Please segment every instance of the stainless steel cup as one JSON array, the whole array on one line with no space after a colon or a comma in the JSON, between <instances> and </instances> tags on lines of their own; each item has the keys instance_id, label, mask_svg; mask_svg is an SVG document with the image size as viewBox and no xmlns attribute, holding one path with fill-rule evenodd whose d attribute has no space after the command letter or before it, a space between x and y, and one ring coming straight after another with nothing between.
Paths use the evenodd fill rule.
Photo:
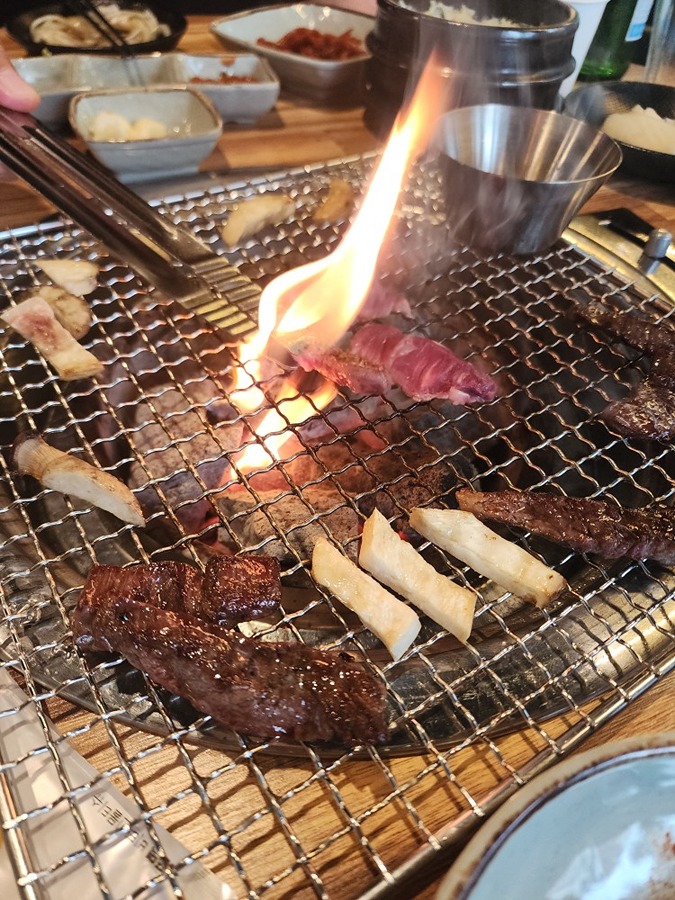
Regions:
<instances>
[{"instance_id":1,"label":"stainless steel cup","mask_svg":"<svg viewBox=\"0 0 675 900\"><path fill-rule=\"evenodd\" d=\"M530 254L547 249L559 238L567 225L582 206L619 166L622 156L618 145L595 127L556 112L496 104L487 104L451 110L441 118L437 139L444 180L449 230L459 242L485 251Z\"/></svg>"}]
</instances>

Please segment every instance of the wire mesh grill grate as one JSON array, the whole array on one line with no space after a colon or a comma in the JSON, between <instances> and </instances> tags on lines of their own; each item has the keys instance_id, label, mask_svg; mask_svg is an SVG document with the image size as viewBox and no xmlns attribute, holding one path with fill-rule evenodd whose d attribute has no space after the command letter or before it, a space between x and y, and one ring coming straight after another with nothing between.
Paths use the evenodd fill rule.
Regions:
<instances>
[{"instance_id":1,"label":"wire mesh grill grate","mask_svg":"<svg viewBox=\"0 0 675 900\"><path fill-rule=\"evenodd\" d=\"M400 395L356 399L346 391L300 426L290 425L294 397L276 403L282 428L294 433L280 460L251 475L240 468L242 451L260 442L228 402L237 361L211 327L142 285L127 268L70 223L53 221L2 236L0 278L4 306L40 279L33 261L59 255L94 259L102 272L92 301L95 323L85 343L107 366L102 381L65 387L16 334L3 334L0 378L3 485L0 497L0 582L3 607L2 657L17 671L45 729L50 715L62 736L45 731L45 746L61 772L61 751L68 744L83 750L99 771L135 801L159 859L156 878L176 885L189 860L201 861L243 897L353 897L397 883L402 861L431 856L671 666L675 572L650 564L593 560L513 534L567 576L571 592L545 613L524 606L430 546L423 549L431 563L481 592L476 625L468 647L460 647L428 622L407 657L394 664L349 613L314 588L306 572L313 542L326 535L353 554L363 519L375 505L403 527L410 507L445 502L457 486L544 488L581 496L607 496L629 506L673 500L673 450L663 444L629 445L596 418L602 407L642 376L643 360L626 348L578 325L570 311L573 301L590 298L638 310L656 322L672 316L672 302L641 277L567 240L534 259L480 258L466 250L449 253L439 185L423 171L410 184L380 273L384 282L403 291L414 306L416 328L485 366L499 382L499 400L473 409L407 401ZM284 573L283 617L261 629L259 639L288 638L361 652L387 687L391 728L386 746L355 751L257 741L229 733L116 658L101 662L76 654L69 633L69 614L92 562L122 563L178 556L202 564L214 537L234 549L277 555ZM229 255L230 261L260 286L288 267L323 256L338 242L343 226L319 226L312 218L312 206L333 176L362 185L369 163L353 160L162 201L161 211L195 230L220 252L219 225L236 199L271 187L293 195L298 216ZM144 535L84 506L24 481L9 470L8 451L17 428L37 427L50 443L81 452L140 489L153 512ZM80 853L43 864L32 846L24 846L26 890L46 890L51 876L80 859L95 861L103 843L83 834ZM47 807L2 811L6 829L17 834L58 805L57 798ZM154 828L168 825L188 850L187 859L167 861ZM272 401L287 375L271 368L260 385ZM531 752L514 754L506 736L522 728ZM77 790L64 790L66 804L77 823ZM92 866L102 896L111 895L103 872Z\"/></svg>"}]
</instances>

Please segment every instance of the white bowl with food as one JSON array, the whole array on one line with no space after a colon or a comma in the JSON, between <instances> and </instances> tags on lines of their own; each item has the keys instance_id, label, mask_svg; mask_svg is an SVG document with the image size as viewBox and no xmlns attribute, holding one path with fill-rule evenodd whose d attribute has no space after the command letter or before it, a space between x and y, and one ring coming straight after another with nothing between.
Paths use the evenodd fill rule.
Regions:
<instances>
[{"instance_id":1,"label":"white bowl with food","mask_svg":"<svg viewBox=\"0 0 675 900\"><path fill-rule=\"evenodd\" d=\"M675 182L675 86L639 82L623 81L592 84L576 87L565 99L565 113L605 131L620 145L623 155L622 170L651 181Z\"/></svg>"},{"instance_id":2,"label":"white bowl with food","mask_svg":"<svg viewBox=\"0 0 675 900\"><path fill-rule=\"evenodd\" d=\"M548 770L521 789L494 814L467 845L440 886L436 900L521 900L525 898L564 898L568 900L585 900L592 898L675 897L675 855L672 842L675 834L675 805L672 788L675 777L675 733L642 736L602 746L573 757Z\"/></svg>"},{"instance_id":3,"label":"white bowl with food","mask_svg":"<svg viewBox=\"0 0 675 900\"><path fill-rule=\"evenodd\" d=\"M64 128L67 123L69 102L74 94L73 82L74 78L74 63L75 55L63 54L64 55L18 58L11 61L13 66L23 79L33 86L40 96L40 103L33 115L45 125L56 130Z\"/></svg>"},{"instance_id":4,"label":"white bowl with food","mask_svg":"<svg viewBox=\"0 0 675 900\"><path fill-rule=\"evenodd\" d=\"M76 95L70 102L69 118L72 129L86 144L91 153L124 181L148 180L175 175L195 173L200 163L214 150L222 130L222 120L209 100L198 91L185 87L159 87L93 92Z\"/></svg>"},{"instance_id":5,"label":"white bowl with food","mask_svg":"<svg viewBox=\"0 0 675 900\"><path fill-rule=\"evenodd\" d=\"M98 55L117 54L118 50L75 8L71 7L66 1L37 6L20 13L6 24L11 37L23 46L30 55L40 55L84 52ZM99 4L101 12L138 54L169 51L175 47L186 30L187 20L183 14L162 4L132 0L110 0Z\"/></svg>"},{"instance_id":6,"label":"white bowl with food","mask_svg":"<svg viewBox=\"0 0 675 900\"><path fill-rule=\"evenodd\" d=\"M153 54L136 56L132 59L110 56L92 56L88 54L72 53L21 58L12 60L13 66L26 81L33 86L40 95L41 101L34 113L35 117L49 127L59 130L67 128L69 103L74 94L96 90L156 85L170 85L184 83L176 68L176 59L180 54Z\"/></svg>"},{"instance_id":7,"label":"white bowl with food","mask_svg":"<svg viewBox=\"0 0 675 900\"><path fill-rule=\"evenodd\" d=\"M370 55L364 41L374 25L371 17L323 5L299 3L292 5L271 6L222 18L213 23L212 31L228 46L246 50L265 57L279 76L283 88L291 92L322 100L339 99L347 95L359 93L362 88L365 64Z\"/></svg>"}]
</instances>

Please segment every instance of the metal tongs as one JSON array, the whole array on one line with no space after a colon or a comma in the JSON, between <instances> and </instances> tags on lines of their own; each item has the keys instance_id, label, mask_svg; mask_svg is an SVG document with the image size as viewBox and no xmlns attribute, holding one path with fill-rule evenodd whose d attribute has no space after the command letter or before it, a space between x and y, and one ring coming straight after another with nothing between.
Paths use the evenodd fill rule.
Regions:
<instances>
[{"instance_id":1,"label":"metal tongs","mask_svg":"<svg viewBox=\"0 0 675 900\"><path fill-rule=\"evenodd\" d=\"M101 11L94 0L66 0L66 5L75 13L82 15L94 28L97 32L103 36L110 45L118 50L122 56L130 57L134 55L133 49L127 42L123 35L106 17Z\"/></svg>"},{"instance_id":2,"label":"metal tongs","mask_svg":"<svg viewBox=\"0 0 675 900\"><path fill-rule=\"evenodd\" d=\"M144 87L144 79L133 46L129 44L123 34L108 19L98 7L96 0L66 0L66 6L76 14L84 17L112 48L115 48L125 62L132 81Z\"/></svg>"},{"instance_id":3,"label":"metal tongs","mask_svg":"<svg viewBox=\"0 0 675 900\"><path fill-rule=\"evenodd\" d=\"M111 253L130 266L142 279L225 333L227 343L235 343L256 327L255 316L259 294L257 286L192 233L177 226L114 178L104 167L51 133L30 115L0 107L0 161L13 170L59 209L105 245Z\"/></svg>"}]
</instances>

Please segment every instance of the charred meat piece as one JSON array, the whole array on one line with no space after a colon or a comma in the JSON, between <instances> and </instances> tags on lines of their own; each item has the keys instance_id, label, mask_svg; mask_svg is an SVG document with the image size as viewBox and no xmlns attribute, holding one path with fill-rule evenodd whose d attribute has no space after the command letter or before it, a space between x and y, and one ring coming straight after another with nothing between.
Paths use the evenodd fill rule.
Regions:
<instances>
[{"instance_id":1,"label":"charred meat piece","mask_svg":"<svg viewBox=\"0 0 675 900\"><path fill-rule=\"evenodd\" d=\"M611 403L602 413L602 418L617 429L624 436L668 440L675 436L675 391L654 382L648 376L629 397Z\"/></svg>"},{"instance_id":2,"label":"charred meat piece","mask_svg":"<svg viewBox=\"0 0 675 900\"><path fill-rule=\"evenodd\" d=\"M675 328L662 324L658 325L646 321L633 313L611 311L596 303L592 303L578 311L586 320L618 337L633 347L643 351L651 356L651 368L645 379L628 397L610 404L602 413L602 418L626 437L667 440L675 436Z\"/></svg>"},{"instance_id":3,"label":"charred meat piece","mask_svg":"<svg viewBox=\"0 0 675 900\"><path fill-rule=\"evenodd\" d=\"M372 323L361 328L354 336L351 343L351 351L385 370L393 383L397 384L409 397L418 400L445 399L457 405L493 400L496 394L496 385L490 377L482 373L471 363L456 356L450 349L439 343L423 336L405 334L392 326Z\"/></svg>"},{"instance_id":4,"label":"charred meat piece","mask_svg":"<svg viewBox=\"0 0 675 900\"><path fill-rule=\"evenodd\" d=\"M365 667L343 655L288 642L273 643L253 640L235 632L196 623L176 613L114 594L90 591L82 594L72 622L76 643L83 648L120 652L132 665L146 672L155 682L170 691L187 698L197 708L228 727L263 738L286 735L299 741L336 740L349 744L382 740L385 732L383 687Z\"/></svg>"},{"instance_id":5,"label":"charred meat piece","mask_svg":"<svg viewBox=\"0 0 675 900\"><path fill-rule=\"evenodd\" d=\"M259 618L278 609L281 601L281 591L279 567L277 560L247 555L235 557L214 556L209 559L204 576L193 564L175 561L165 561L133 565L125 568L103 565L93 566L83 589L80 602L81 606L91 605L97 596L111 596L128 599L173 612L204 624L232 627L241 622Z\"/></svg>"},{"instance_id":6,"label":"charred meat piece","mask_svg":"<svg viewBox=\"0 0 675 900\"><path fill-rule=\"evenodd\" d=\"M675 329L664 324L659 325L649 322L630 312L620 312L607 309L598 303L591 303L584 307L580 308L581 315L590 322L606 330L619 337L632 346L652 354L668 353L675 354Z\"/></svg>"},{"instance_id":7,"label":"charred meat piece","mask_svg":"<svg viewBox=\"0 0 675 900\"><path fill-rule=\"evenodd\" d=\"M324 349L307 346L293 353L298 364L307 371L315 371L337 384L360 394L376 395L382 394L390 387L391 381L382 367L373 364L365 357L337 348Z\"/></svg>"},{"instance_id":8,"label":"charred meat piece","mask_svg":"<svg viewBox=\"0 0 675 900\"><path fill-rule=\"evenodd\" d=\"M205 571L199 619L227 628L232 627L238 623L260 618L279 609L281 598L280 567L276 559L250 555L233 557L215 556L209 560Z\"/></svg>"},{"instance_id":9,"label":"charred meat piece","mask_svg":"<svg viewBox=\"0 0 675 900\"><path fill-rule=\"evenodd\" d=\"M523 528L580 552L598 553L608 558L626 557L637 560L652 559L667 564L675 564L675 511L666 505L654 504L649 507L624 509L613 503L583 498L573 498L553 494L507 491L484 493L461 489L456 494L460 507L482 519L487 519Z\"/></svg>"}]
</instances>

